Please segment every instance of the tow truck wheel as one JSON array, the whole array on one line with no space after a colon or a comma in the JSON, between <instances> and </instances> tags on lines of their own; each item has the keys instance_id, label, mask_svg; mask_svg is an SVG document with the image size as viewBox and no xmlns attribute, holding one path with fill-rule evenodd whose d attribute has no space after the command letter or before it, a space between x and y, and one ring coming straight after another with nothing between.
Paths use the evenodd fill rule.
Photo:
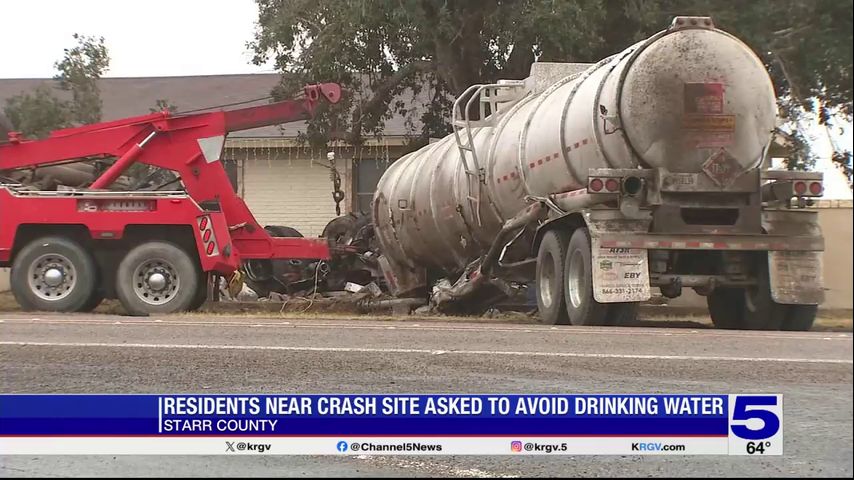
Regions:
<instances>
[{"instance_id":1,"label":"tow truck wheel","mask_svg":"<svg viewBox=\"0 0 854 480\"><path fill-rule=\"evenodd\" d=\"M198 289L201 282L201 276L198 268L191 256L179 247L171 243L154 241L141 244L130 250L119 265L116 278L116 291L118 297L128 314L142 316L150 314L165 314L188 310L197 299Z\"/></svg>"},{"instance_id":2,"label":"tow truck wheel","mask_svg":"<svg viewBox=\"0 0 854 480\"><path fill-rule=\"evenodd\" d=\"M545 233L539 247L536 268L537 302L540 321L546 324L569 324L569 319L563 297L564 260L566 256L567 240L566 232L559 230L552 230Z\"/></svg>"},{"instance_id":3,"label":"tow truck wheel","mask_svg":"<svg viewBox=\"0 0 854 480\"><path fill-rule=\"evenodd\" d=\"M80 311L86 304L95 289L96 265L91 255L75 241L64 237L50 236L36 239L27 244L16 256L12 266L11 287L14 296L21 307L25 310L33 310L71 312Z\"/></svg>"},{"instance_id":4,"label":"tow truck wheel","mask_svg":"<svg viewBox=\"0 0 854 480\"><path fill-rule=\"evenodd\" d=\"M608 304L599 303L594 299L593 292L591 240L587 228L578 228L573 233L568 246L565 271L565 302L570 321L574 325L605 325L607 320Z\"/></svg>"},{"instance_id":5,"label":"tow truck wheel","mask_svg":"<svg viewBox=\"0 0 854 480\"><path fill-rule=\"evenodd\" d=\"M198 286L196 290L196 293L191 303L188 308L188 310L193 311L199 309L205 302L208 298L208 294L209 280L210 276L206 273L200 273L200 281Z\"/></svg>"}]
</instances>

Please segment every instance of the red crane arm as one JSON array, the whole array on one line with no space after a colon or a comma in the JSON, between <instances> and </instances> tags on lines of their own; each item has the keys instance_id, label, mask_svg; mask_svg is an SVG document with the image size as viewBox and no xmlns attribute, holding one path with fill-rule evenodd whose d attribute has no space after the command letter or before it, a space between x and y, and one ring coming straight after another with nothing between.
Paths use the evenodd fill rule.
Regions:
<instances>
[{"instance_id":1,"label":"red crane arm","mask_svg":"<svg viewBox=\"0 0 854 480\"><path fill-rule=\"evenodd\" d=\"M218 203L231 228L235 247L244 258L329 258L327 243L309 239L279 239L270 237L259 225L242 199L235 194L221 162L226 135L230 132L311 118L321 100L335 104L342 97L338 84L306 85L302 98L227 111L174 115L164 112L52 132L48 138L39 140L24 140L17 134L9 134L10 143L0 144L0 170L26 168L97 157L117 157L115 162L89 188L106 188L133 163L139 162L171 170L179 175L188 194L198 203Z\"/></svg>"},{"instance_id":2,"label":"red crane arm","mask_svg":"<svg viewBox=\"0 0 854 480\"><path fill-rule=\"evenodd\" d=\"M305 114L313 112L321 98L333 104L339 102L341 95L340 87L336 84L319 84L305 88L305 97L302 102L289 101L272 103L271 104L228 111L225 112L225 131L230 132L245 130L258 127L283 123L282 119L294 119L286 121L308 118Z\"/></svg>"}]
</instances>

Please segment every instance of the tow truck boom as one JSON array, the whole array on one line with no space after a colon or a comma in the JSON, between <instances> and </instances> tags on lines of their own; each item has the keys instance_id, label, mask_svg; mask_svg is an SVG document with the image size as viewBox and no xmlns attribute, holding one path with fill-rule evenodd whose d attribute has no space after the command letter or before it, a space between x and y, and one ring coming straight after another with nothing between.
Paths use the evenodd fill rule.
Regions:
<instances>
[{"instance_id":1,"label":"tow truck boom","mask_svg":"<svg viewBox=\"0 0 854 480\"><path fill-rule=\"evenodd\" d=\"M329 243L321 239L272 237L260 226L243 200L235 194L221 160L227 133L308 119L322 102L337 103L342 95L338 84L307 85L301 98L232 110L182 114L174 114L164 111L141 116L54 131L45 139L27 139L17 132L9 132L7 142L0 143L0 171L11 171L93 160L116 159L87 186L70 191L36 192L11 185L0 185L0 265L9 264L16 268L15 256L36 239L47 234L71 239L84 250L85 257L97 257L90 241L124 238L127 230L139 225L190 225L195 232L198 262L203 272L231 273L246 259L330 259ZM183 184L185 192L174 192L170 198L175 208L167 208L162 191L115 192L109 188L133 163L141 163L173 171ZM42 284L30 285L30 291L49 288L61 269L51 267L40 274L50 274ZM22 302L41 309L68 310L61 302L51 302L49 297L47 303L29 299ZM181 195L195 207L191 219L177 205L182 202ZM218 241L214 248L208 249L210 235ZM87 238L74 237L82 229L88 233ZM207 239L203 237L206 228L214 228ZM66 212L59 218L50 214L60 210ZM65 269L74 262L57 263ZM36 267L21 265L17 268Z\"/></svg>"}]
</instances>

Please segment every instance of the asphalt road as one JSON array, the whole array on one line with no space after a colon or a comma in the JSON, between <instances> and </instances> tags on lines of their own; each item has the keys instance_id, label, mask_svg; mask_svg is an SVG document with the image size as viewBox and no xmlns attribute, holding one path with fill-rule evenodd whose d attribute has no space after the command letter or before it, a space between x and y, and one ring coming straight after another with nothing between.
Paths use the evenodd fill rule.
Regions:
<instances>
[{"instance_id":1,"label":"asphalt road","mask_svg":"<svg viewBox=\"0 0 854 480\"><path fill-rule=\"evenodd\" d=\"M0 382L1 392L150 393L199 392L234 393L389 393L445 392L454 393L682 393L780 393L784 394L785 454L781 457L537 457L515 456L475 457L367 457L91 456L0 456L0 476L469 476L852 476L852 334L717 331L699 328L595 328L447 323L410 320L405 322L231 317L199 317L133 318L101 315L59 316L0 313Z\"/></svg>"}]
</instances>

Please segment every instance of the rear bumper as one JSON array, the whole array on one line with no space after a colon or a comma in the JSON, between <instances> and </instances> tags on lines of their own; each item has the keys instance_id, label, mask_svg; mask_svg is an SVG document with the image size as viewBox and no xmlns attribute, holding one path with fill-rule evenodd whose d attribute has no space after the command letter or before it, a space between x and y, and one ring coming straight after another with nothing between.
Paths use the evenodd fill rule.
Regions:
<instances>
[{"instance_id":1,"label":"rear bumper","mask_svg":"<svg viewBox=\"0 0 854 480\"><path fill-rule=\"evenodd\" d=\"M626 248L672 250L717 250L740 251L824 251L824 239L820 236L747 235L723 235L671 234L639 233L599 233L601 248Z\"/></svg>"}]
</instances>

